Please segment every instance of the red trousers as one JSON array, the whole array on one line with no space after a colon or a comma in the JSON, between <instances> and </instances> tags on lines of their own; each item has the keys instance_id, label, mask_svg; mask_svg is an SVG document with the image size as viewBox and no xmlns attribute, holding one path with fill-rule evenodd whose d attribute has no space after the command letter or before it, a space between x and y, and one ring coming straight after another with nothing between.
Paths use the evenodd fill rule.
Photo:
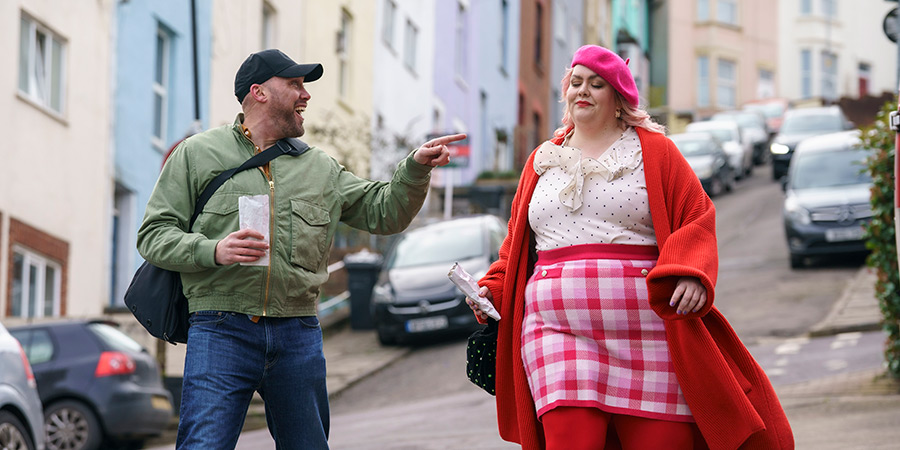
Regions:
<instances>
[{"instance_id":1,"label":"red trousers","mask_svg":"<svg viewBox=\"0 0 900 450\"><path fill-rule=\"evenodd\" d=\"M693 450L707 448L695 423L658 420L627 415L611 414L593 407L557 407L541 415L547 450L565 449L570 450L604 450L631 449L650 450L655 449L678 450Z\"/></svg>"}]
</instances>

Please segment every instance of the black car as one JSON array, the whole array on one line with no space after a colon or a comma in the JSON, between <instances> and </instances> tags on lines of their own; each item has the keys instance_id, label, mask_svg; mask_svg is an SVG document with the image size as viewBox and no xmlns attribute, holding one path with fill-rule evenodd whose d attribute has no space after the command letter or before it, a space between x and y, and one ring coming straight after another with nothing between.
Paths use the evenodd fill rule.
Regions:
<instances>
[{"instance_id":1,"label":"black car","mask_svg":"<svg viewBox=\"0 0 900 450\"><path fill-rule=\"evenodd\" d=\"M384 266L373 293L373 317L380 342L385 345L401 342L411 342L421 337L473 330L479 326L461 291L449 280L448 273L455 261L477 279L485 274L490 264L498 258L499 248L506 234L506 225L494 216L480 215L443 221L423 226L403 233L387 253Z\"/></svg>"},{"instance_id":2,"label":"black car","mask_svg":"<svg viewBox=\"0 0 900 450\"><path fill-rule=\"evenodd\" d=\"M712 134L708 132L689 132L669 136L684 156L698 177L708 196L713 197L725 191L732 191L735 184L735 171L729 162L729 158L718 139Z\"/></svg>"},{"instance_id":3,"label":"black car","mask_svg":"<svg viewBox=\"0 0 900 450\"><path fill-rule=\"evenodd\" d=\"M859 131L853 131L826 135L808 139L798 145L787 177L784 183L785 197L783 213L785 230L792 268L800 268L808 257L815 256L866 252L863 225L870 220L873 214L869 200L872 180L863 163L871 152L859 146Z\"/></svg>"},{"instance_id":4,"label":"black car","mask_svg":"<svg viewBox=\"0 0 900 450\"><path fill-rule=\"evenodd\" d=\"M32 366L44 412L47 449L95 449L103 447L120 446L139 448L146 439L161 434L173 417L171 395L163 386L157 361L142 347L110 323L97 321L67 321L10 327L9 332L20 341Z\"/></svg>"},{"instance_id":5,"label":"black car","mask_svg":"<svg viewBox=\"0 0 900 450\"><path fill-rule=\"evenodd\" d=\"M770 146L773 174L773 179L778 180L787 174L794 150L799 142L810 137L853 129L855 125L849 121L838 106L803 108L788 110L785 114L783 123L779 131L774 137Z\"/></svg>"}]
</instances>

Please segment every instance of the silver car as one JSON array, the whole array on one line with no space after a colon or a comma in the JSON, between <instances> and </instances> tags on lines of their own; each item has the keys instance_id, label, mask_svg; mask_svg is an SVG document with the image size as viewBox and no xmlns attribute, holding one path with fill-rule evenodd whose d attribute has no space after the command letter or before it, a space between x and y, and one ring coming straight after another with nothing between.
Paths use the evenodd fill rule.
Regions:
<instances>
[{"instance_id":1,"label":"silver car","mask_svg":"<svg viewBox=\"0 0 900 450\"><path fill-rule=\"evenodd\" d=\"M712 134L721 142L724 149L729 156L729 162L734 169L736 178L740 179L751 174L753 167L753 150L750 144L742 136L742 132L740 127L736 122L728 121L702 121L688 124L686 127L686 132L707 132Z\"/></svg>"},{"instance_id":2,"label":"silver car","mask_svg":"<svg viewBox=\"0 0 900 450\"><path fill-rule=\"evenodd\" d=\"M18 341L0 323L0 449L44 449L43 434L44 423L42 408L36 387L36 382L29 363Z\"/></svg>"}]
</instances>

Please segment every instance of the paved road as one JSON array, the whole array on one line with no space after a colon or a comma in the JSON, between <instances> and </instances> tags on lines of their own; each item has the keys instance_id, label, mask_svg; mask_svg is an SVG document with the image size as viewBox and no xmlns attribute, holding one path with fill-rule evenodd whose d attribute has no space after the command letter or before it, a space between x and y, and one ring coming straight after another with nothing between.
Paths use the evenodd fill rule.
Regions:
<instances>
[{"instance_id":1,"label":"paved road","mask_svg":"<svg viewBox=\"0 0 900 450\"><path fill-rule=\"evenodd\" d=\"M865 376L881 366L881 332L857 333L817 338L797 338L823 319L862 263L860 258L823 260L806 270L790 270L780 215L782 196L779 185L768 178L766 168L757 168L754 176L739 183L737 191L714 199L717 207L720 267L716 304L770 375L774 385L789 389L799 383L820 377ZM464 376L464 338L416 348L406 357L344 391L332 401L331 446L336 449L420 449L475 448L493 449L516 448L497 437L493 399L469 383ZM238 445L239 449L273 449L274 445L266 430L243 433ZM810 400L789 398L800 417L813 416L819 405ZM816 437L817 429L800 427L807 444ZM847 426L833 421L832 427ZM887 415L878 420L891 421ZM861 410L870 406L856 405Z\"/></svg>"}]
</instances>

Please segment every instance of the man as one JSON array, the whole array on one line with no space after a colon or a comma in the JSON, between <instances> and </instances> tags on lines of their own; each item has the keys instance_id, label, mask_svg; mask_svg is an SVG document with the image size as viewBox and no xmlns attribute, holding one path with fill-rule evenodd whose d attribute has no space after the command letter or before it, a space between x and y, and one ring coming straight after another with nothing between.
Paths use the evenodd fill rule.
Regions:
<instances>
[{"instance_id":1,"label":"man","mask_svg":"<svg viewBox=\"0 0 900 450\"><path fill-rule=\"evenodd\" d=\"M236 174L214 193L191 230L186 230L195 203L206 184L220 172L240 165L247 159L284 138L303 136L304 113L311 97L304 85L322 77L321 64L298 64L276 49L251 54L240 67L235 77L235 94L243 109L232 125L212 129L186 139L170 156L151 195L138 236L138 250L145 259L160 267L180 272L191 313L177 443L178 449L234 448L254 390L265 400L267 425L279 449L327 449L329 414L321 331L315 312L320 285L326 281L328 252L339 221L372 233L389 234L404 230L421 207L427 192L431 168L449 163L448 143L465 138L463 134L431 139L402 161L390 182L375 182L356 177L319 149L312 148L298 156L282 155L262 167ZM268 198L268 235L239 226L239 197ZM249 265L268 255L268 265Z\"/></svg>"}]
</instances>

